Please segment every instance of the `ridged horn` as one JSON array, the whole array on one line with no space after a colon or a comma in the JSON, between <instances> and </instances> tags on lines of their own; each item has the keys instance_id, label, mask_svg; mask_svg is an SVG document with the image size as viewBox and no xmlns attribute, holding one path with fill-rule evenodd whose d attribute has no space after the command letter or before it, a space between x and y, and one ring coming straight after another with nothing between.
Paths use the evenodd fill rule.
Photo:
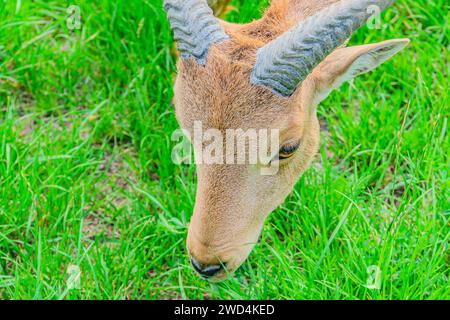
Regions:
<instances>
[{"instance_id":1,"label":"ridged horn","mask_svg":"<svg viewBox=\"0 0 450 320\"><path fill-rule=\"evenodd\" d=\"M208 5L206 0L164 0L164 7L174 32L174 37L177 42L177 47L181 54L182 59L194 58L200 65L205 65L209 49L213 43L225 41L229 38L221 26L218 19L214 15L212 10Z\"/></svg>"},{"instance_id":2,"label":"ridged horn","mask_svg":"<svg viewBox=\"0 0 450 320\"><path fill-rule=\"evenodd\" d=\"M372 14L371 6L376 6L383 10L396 0L341 0L310 17L258 50L256 62L251 77L251 82L256 85L266 86L278 94L285 97L291 96L299 85L313 70L323 60L333 51L345 42L347 38L368 20Z\"/></svg>"}]
</instances>

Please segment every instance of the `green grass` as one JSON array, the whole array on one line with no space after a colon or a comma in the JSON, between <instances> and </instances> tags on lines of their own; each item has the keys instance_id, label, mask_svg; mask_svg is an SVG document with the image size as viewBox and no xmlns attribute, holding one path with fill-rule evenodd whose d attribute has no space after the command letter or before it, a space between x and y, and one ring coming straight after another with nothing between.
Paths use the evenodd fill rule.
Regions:
<instances>
[{"instance_id":1,"label":"green grass","mask_svg":"<svg viewBox=\"0 0 450 320\"><path fill-rule=\"evenodd\" d=\"M190 267L184 243L195 196L195 167L177 166L169 160L174 142L170 141L171 133L178 127L171 104L175 60L172 49L172 36L159 0L31 1L0 0L0 299L154 299L158 298L301 299L450 299L448 253L450 203L449 118L449 6L446 0L400 1L384 14L381 31L362 28L352 39L354 45L402 37L412 38L411 46L375 71L334 93L318 109L324 129L320 154L285 203L271 215L266 224L261 242L231 280L220 284L211 284L200 279ZM241 6L235 1L237 11L229 13L227 20L243 22L259 17L265 4L247 1ZM68 4L81 6L82 28L71 33L66 24ZM78 266L81 271L80 288L67 289L70 266ZM371 269L379 267L382 287L370 290Z\"/></svg>"}]
</instances>

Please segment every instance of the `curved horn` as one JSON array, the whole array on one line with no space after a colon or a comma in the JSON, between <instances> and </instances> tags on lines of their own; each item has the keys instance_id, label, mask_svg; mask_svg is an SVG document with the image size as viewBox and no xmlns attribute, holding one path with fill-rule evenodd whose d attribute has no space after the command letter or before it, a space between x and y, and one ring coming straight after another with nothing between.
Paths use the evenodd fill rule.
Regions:
<instances>
[{"instance_id":1,"label":"curved horn","mask_svg":"<svg viewBox=\"0 0 450 320\"><path fill-rule=\"evenodd\" d=\"M213 15L213 11L208 5L206 0L164 0L164 7L166 11L174 33L174 37L178 44L178 49L183 59L195 58L199 64L204 65L206 62L208 51L212 44L227 40L229 37L222 28L217 18Z\"/></svg>"},{"instance_id":2,"label":"curved horn","mask_svg":"<svg viewBox=\"0 0 450 320\"><path fill-rule=\"evenodd\" d=\"M372 14L370 7L375 6L383 10L396 0L343 0L326 8L305 20L279 37L258 50L256 62L251 77L251 82L256 85L262 85L271 89L276 93L285 97L291 96L299 85L325 57L345 42L348 37L368 20Z\"/></svg>"}]
</instances>

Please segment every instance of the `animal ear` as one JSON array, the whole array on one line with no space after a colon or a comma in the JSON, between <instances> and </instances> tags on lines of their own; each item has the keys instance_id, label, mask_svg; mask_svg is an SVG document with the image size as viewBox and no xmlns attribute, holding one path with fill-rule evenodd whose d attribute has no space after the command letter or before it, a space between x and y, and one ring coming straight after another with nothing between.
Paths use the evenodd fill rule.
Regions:
<instances>
[{"instance_id":1,"label":"animal ear","mask_svg":"<svg viewBox=\"0 0 450 320\"><path fill-rule=\"evenodd\" d=\"M410 43L410 39L397 39L366 45L356 46L338 49L331 54L321 63L317 67L314 71L313 75L316 85L316 90L314 102L318 104L330 94L332 90L339 88L343 83L352 79L359 75L366 73L376 68L402 50Z\"/></svg>"},{"instance_id":2,"label":"animal ear","mask_svg":"<svg viewBox=\"0 0 450 320\"><path fill-rule=\"evenodd\" d=\"M251 77L251 83L255 85L264 86L270 89L275 93L284 97L291 97L299 86L324 59L336 49L343 45L348 38L372 16L371 7L375 6L382 11L396 1L394 0L347 0L337 1L333 0L333 3L303 21L269 43L258 49L256 60ZM300 3L301 1L282 1L285 2ZM313 1L302 1L308 3ZM326 1L316 1L317 3Z\"/></svg>"}]
</instances>

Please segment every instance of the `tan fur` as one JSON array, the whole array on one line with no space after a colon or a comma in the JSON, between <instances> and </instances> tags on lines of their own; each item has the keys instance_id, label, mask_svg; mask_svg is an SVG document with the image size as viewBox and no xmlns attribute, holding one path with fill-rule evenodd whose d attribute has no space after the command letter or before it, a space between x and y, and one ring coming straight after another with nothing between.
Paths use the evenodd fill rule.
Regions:
<instances>
[{"instance_id":1,"label":"tan fur","mask_svg":"<svg viewBox=\"0 0 450 320\"><path fill-rule=\"evenodd\" d=\"M233 272L246 258L257 241L265 219L287 196L300 176L308 167L319 147L319 125L316 115L316 97L333 85L333 81L347 69L353 60L349 59L333 65L329 59L318 67L301 85L291 98L283 98L272 93L269 89L251 85L249 78L255 61L257 49L287 30L292 26L337 0L310 1L306 0L275 0L262 19L245 25L222 23L231 40L215 45L210 49L206 66L200 66L193 60L179 60L174 100L177 118L182 128L192 130L194 121L201 121L205 129L214 128L224 131L229 128L279 129L281 133L281 143L292 139L302 141L299 150L280 169L279 174L272 176L261 175L257 165L201 165L197 167L198 183L194 213L190 223L187 245L191 255L202 264L226 263L227 271L220 273L214 280L226 279L227 272ZM354 58L365 51L360 47Z\"/></svg>"}]
</instances>

